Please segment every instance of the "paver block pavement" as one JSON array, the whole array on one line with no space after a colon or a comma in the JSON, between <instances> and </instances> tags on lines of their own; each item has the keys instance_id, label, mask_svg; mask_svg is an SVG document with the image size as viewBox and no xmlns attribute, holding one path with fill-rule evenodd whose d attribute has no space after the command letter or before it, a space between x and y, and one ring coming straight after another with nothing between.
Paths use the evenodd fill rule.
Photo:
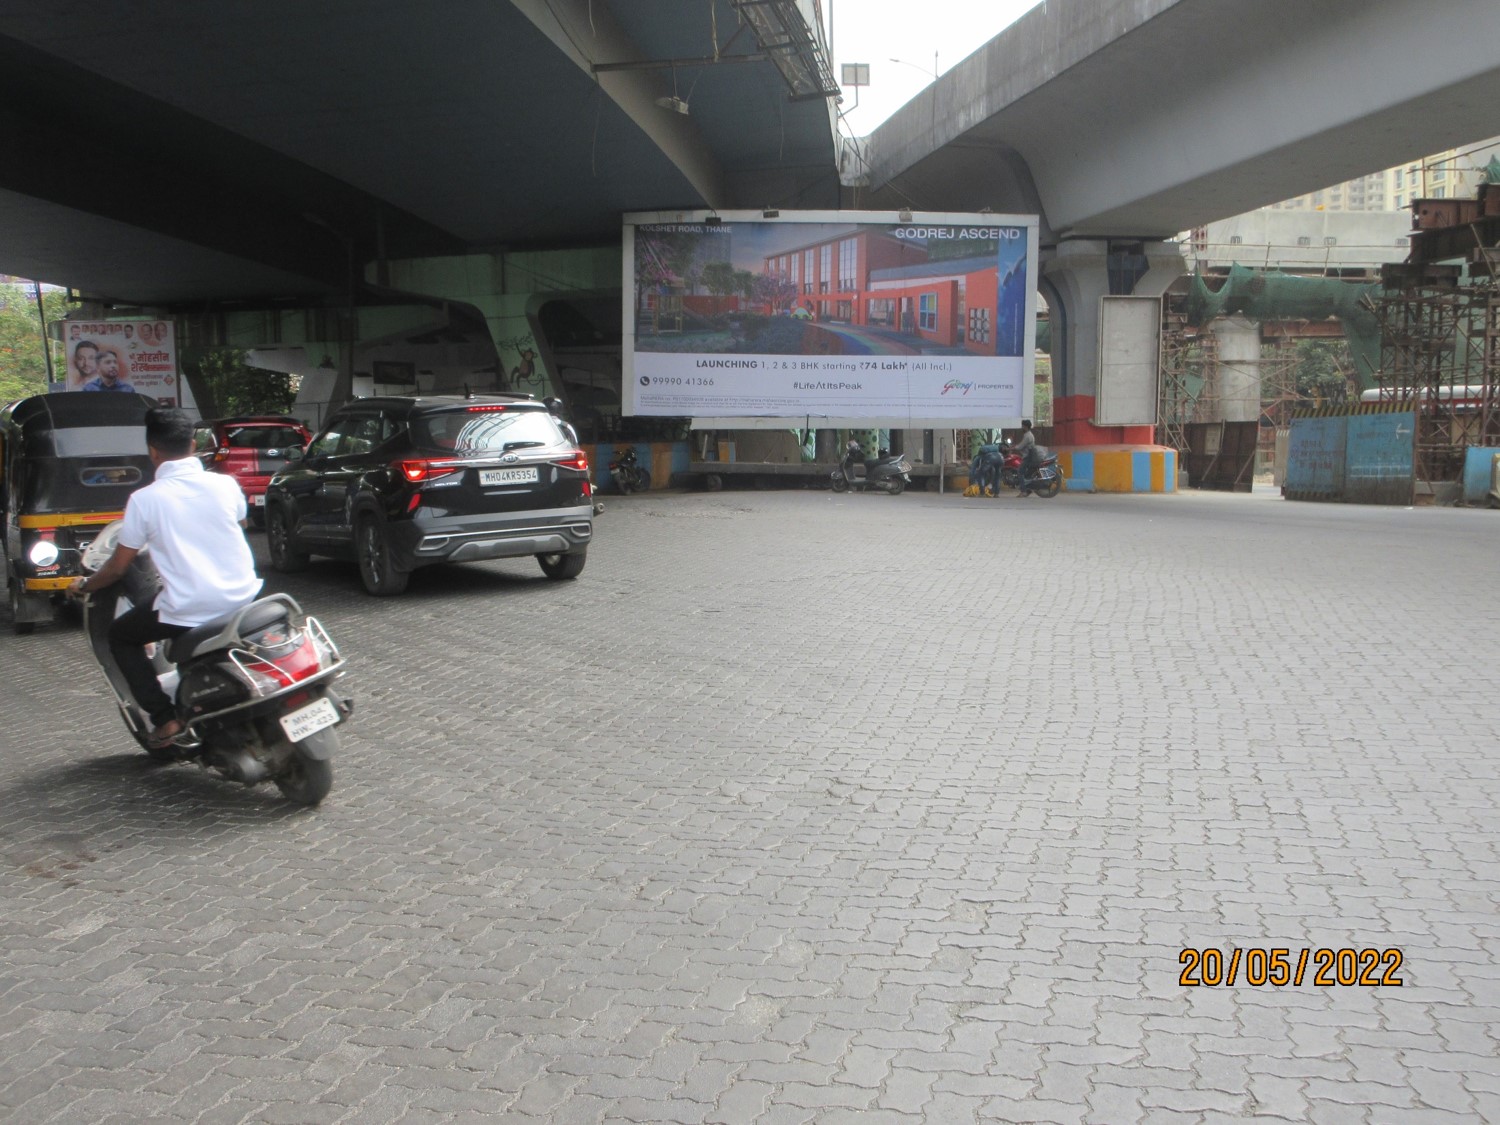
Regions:
<instances>
[{"instance_id":1,"label":"paver block pavement","mask_svg":"<svg viewBox=\"0 0 1500 1125\"><path fill-rule=\"evenodd\" d=\"M1265 1120L1352 1122L1487 1119L1496 1103L1500 863L1497 835L1500 603L1493 594L1494 512L1291 504L1258 496L1075 497L1011 508L929 494L728 493L643 495L610 504L579 580L550 583L529 559L420 571L402 599L365 598L350 564L318 561L303 575L269 578L323 618L349 655L356 717L343 731L333 795L316 811L144 758L127 739L71 626L0 638L7 737L0 768L0 1118L31 1124L106 1116L192 1121L838 1122ZM1179 986L1181 948L1401 949L1401 987Z\"/></svg>"}]
</instances>

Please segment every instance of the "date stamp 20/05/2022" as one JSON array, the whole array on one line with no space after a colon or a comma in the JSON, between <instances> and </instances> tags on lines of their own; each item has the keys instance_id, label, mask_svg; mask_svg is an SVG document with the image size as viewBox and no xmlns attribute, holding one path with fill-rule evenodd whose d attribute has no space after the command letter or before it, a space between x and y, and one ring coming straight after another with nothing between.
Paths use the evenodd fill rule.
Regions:
<instances>
[{"instance_id":1,"label":"date stamp 20/05/2022","mask_svg":"<svg viewBox=\"0 0 1500 1125\"><path fill-rule=\"evenodd\" d=\"M1404 982L1397 972L1404 960L1403 951L1393 948L1330 948L1248 947L1229 950L1187 947L1181 950L1178 960L1182 968L1177 982L1184 987L1234 986L1243 983L1251 986L1296 987L1306 984L1319 987L1352 986L1402 986Z\"/></svg>"}]
</instances>

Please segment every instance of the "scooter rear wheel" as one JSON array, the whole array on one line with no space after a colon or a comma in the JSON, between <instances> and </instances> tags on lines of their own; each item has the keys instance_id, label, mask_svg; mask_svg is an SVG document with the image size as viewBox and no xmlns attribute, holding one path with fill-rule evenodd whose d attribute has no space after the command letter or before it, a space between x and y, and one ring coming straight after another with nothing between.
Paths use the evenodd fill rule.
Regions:
<instances>
[{"instance_id":1,"label":"scooter rear wheel","mask_svg":"<svg viewBox=\"0 0 1500 1125\"><path fill-rule=\"evenodd\" d=\"M896 477L887 483L887 489L892 496L898 496L904 491L905 485L904 479L900 477Z\"/></svg>"},{"instance_id":2,"label":"scooter rear wheel","mask_svg":"<svg viewBox=\"0 0 1500 1125\"><path fill-rule=\"evenodd\" d=\"M1062 480L1060 476L1054 476L1034 491L1041 498L1051 498L1057 495L1061 489L1062 485Z\"/></svg>"},{"instance_id":3,"label":"scooter rear wheel","mask_svg":"<svg viewBox=\"0 0 1500 1125\"><path fill-rule=\"evenodd\" d=\"M311 757L305 750L299 748L294 751L283 772L274 778L274 783L284 796L297 803L308 806L316 805L330 792L332 784L332 769L330 761ZM324 733L325 740L333 736L332 730Z\"/></svg>"}]
</instances>

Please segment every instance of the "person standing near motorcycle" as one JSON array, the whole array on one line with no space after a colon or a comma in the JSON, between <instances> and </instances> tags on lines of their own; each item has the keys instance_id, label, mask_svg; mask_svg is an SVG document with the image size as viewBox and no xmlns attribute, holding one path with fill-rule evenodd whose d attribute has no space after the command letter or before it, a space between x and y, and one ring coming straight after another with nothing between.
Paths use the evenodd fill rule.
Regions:
<instances>
[{"instance_id":1,"label":"person standing near motorcycle","mask_svg":"<svg viewBox=\"0 0 1500 1125\"><path fill-rule=\"evenodd\" d=\"M1026 487L1026 482L1034 476L1040 461L1040 454L1030 420L1023 420L1021 424L1022 431L1013 448L1021 456L1019 497L1029 496L1031 490Z\"/></svg>"},{"instance_id":2,"label":"person standing near motorcycle","mask_svg":"<svg viewBox=\"0 0 1500 1125\"><path fill-rule=\"evenodd\" d=\"M180 409L156 408L146 414L146 449L155 468L155 481L128 498L117 548L100 571L71 583L68 594L78 597L120 581L139 552L148 547L163 586L155 601L136 606L112 622L109 633L110 650L140 707L150 718L154 728L147 744L164 749L183 730L172 701L161 688L144 646L181 635L192 628L229 615L254 600L262 585L243 528L248 511L243 493L232 477L207 472L194 453L194 424Z\"/></svg>"},{"instance_id":3,"label":"person standing near motorcycle","mask_svg":"<svg viewBox=\"0 0 1500 1125\"><path fill-rule=\"evenodd\" d=\"M970 482L976 487L975 495L997 497L1001 486L1004 457L1003 447L996 441L979 446L970 464Z\"/></svg>"}]
</instances>

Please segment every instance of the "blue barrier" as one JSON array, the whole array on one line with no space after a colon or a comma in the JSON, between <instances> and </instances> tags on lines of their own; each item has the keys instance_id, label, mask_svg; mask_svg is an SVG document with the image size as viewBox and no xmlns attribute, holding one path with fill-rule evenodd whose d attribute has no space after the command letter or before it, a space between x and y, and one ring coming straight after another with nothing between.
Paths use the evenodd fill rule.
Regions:
<instances>
[{"instance_id":1,"label":"blue barrier","mask_svg":"<svg viewBox=\"0 0 1500 1125\"><path fill-rule=\"evenodd\" d=\"M1288 439L1288 453L1284 493L1293 498L1314 498L1333 499L1342 498L1348 417L1293 418Z\"/></svg>"},{"instance_id":2,"label":"blue barrier","mask_svg":"<svg viewBox=\"0 0 1500 1125\"><path fill-rule=\"evenodd\" d=\"M1463 497L1466 504L1481 506L1487 504L1491 482L1492 464L1495 457L1500 455L1500 448L1488 447L1469 447L1466 452L1463 480Z\"/></svg>"},{"instance_id":3,"label":"blue barrier","mask_svg":"<svg viewBox=\"0 0 1500 1125\"><path fill-rule=\"evenodd\" d=\"M1343 499L1350 502L1406 505L1412 502L1415 417L1410 413L1360 415L1347 418L1345 465Z\"/></svg>"},{"instance_id":4,"label":"blue barrier","mask_svg":"<svg viewBox=\"0 0 1500 1125\"><path fill-rule=\"evenodd\" d=\"M1290 499L1323 500L1402 505L1411 504L1414 473L1415 415L1411 412L1365 412L1293 418L1289 436L1286 474L1283 494Z\"/></svg>"}]
</instances>

